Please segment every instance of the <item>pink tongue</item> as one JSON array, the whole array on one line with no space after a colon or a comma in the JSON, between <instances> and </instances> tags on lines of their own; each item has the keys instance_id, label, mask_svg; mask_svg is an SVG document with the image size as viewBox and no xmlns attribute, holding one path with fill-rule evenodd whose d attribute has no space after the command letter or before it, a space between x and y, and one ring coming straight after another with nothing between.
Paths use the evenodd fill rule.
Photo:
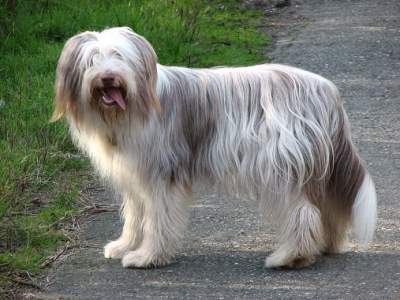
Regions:
<instances>
[{"instance_id":1,"label":"pink tongue","mask_svg":"<svg viewBox=\"0 0 400 300\"><path fill-rule=\"evenodd\" d=\"M107 96L111 98L124 110L126 110L126 104L124 100L121 92L120 89L116 88L109 88L105 91L107 95Z\"/></svg>"}]
</instances>

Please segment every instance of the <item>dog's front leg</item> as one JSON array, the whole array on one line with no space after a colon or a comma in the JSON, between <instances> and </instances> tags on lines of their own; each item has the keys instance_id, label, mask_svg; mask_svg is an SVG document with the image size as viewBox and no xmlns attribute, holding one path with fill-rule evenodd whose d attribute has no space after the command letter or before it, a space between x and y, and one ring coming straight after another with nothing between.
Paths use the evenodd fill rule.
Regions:
<instances>
[{"instance_id":1,"label":"dog's front leg","mask_svg":"<svg viewBox=\"0 0 400 300\"><path fill-rule=\"evenodd\" d=\"M120 237L116 240L109 243L104 247L104 256L107 258L122 258L125 253L138 247L142 239L142 232L143 208L143 199L138 195L133 196L127 193L125 193L123 197L122 216L124 223L122 233Z\"/></svg>"},{"instance_id":2,"label":"dog's front leg","mask_svg":"<svg viewBox=\"0 0 400 300\"><path fill-rule=\"evenodd\" d=\"M161 266L169 264L172 260L174 256L185 229L187 221L187 207L186 200L189 195L186 188L169 183L157 183L149 194L149 198L144 201L143 222L142 226L143 234L143 240L136 250L127 252L122 259L122 265L125 267L140 267L138 268Z\"/></svg>"}]
</instances>

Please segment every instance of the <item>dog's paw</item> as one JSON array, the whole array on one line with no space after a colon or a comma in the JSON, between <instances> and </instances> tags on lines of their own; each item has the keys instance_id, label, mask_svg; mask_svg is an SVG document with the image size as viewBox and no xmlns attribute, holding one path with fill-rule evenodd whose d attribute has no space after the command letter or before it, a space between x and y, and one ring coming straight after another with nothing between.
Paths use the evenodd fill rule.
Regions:
<instances>
[{"instance_id":1,"label":"dog's paw","mask_svg":"<svg viewBox=\"0 0 400 300\"><path fill-rule=\"evenodd\" d=\"M270 268L282 268L295 269L302 268L306 267L310 265L315 261L315 257L294 257L287 255L283 255L280 253L274 253L267 257L265 263L265 267Z\"/></svg>"},{"instance_id":2,"label":"dog's paw","mask_svg":"<svg viewBox=\"0 0 400 300\"><path fill-rule=\"evenodd\" d=\"M287 262L288 261L286 257L283 256L276 253L272 253L271 255L266 258L265 263L265 267L268 268L277 268L285 266L285 265Z\"/></svg>"},{"instance_id":3,"label":"dog's paw","mask_svg":"<svg viewBox=\"0 0 400 300\"><path fill-rule=\"evenodd\" d=\"M131 251L125 254L122 259L122 266L126 268L132 267L133 268L144 268L159 267L167 265L171 262L171 258L165 255L157 255L151 254L151 251L135 250L137 251Z\"/></svg>"},{"instance_id":4,"label":"dog's paw","mask_svg":"<svg viewBox=\"0 0 400 300\"><path fill-rule=\"evenodd\" d=\"M120 239L118 239L107 244L104 248L104 254L105 258L122 258L126 252L127 253L130 249L130 247L129 242L124 241Z\"/></svg>"}]
</instances>

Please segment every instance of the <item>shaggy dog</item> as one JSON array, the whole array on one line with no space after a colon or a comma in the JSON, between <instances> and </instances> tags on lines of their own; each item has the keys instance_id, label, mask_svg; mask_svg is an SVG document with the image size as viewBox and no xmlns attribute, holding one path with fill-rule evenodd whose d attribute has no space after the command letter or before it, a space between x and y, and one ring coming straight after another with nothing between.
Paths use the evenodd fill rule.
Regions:
<instances>
[{"instance_id":1,"label":"shaggy dog","mask_svg":"<svg viewBox=\"0 0 400 300\"><path fill-rule=\"evenodd\" d=\"M351 141L348 120L336 87L329 81L315 74L288 66L272 64L233 68L193 69L160 65L152 47L144 38L125 27L108 29L101 32L85 32L72 37L64 47L57 68L55 108L52 121L66 116L72 137L77 146L86 153L101 176L106 179L123 198L122 213L124 224L120 238L106 245L104 255L108 258L121 258L123 267L145 267L166 265L173 259L187 222L188 207L192 183L197 179L205 179L243 193L258 200L265 216L274 220L280 229L280 245L266 260L266 267L301 267L310 265L320 253L338 252L346 239L350 224L359 239L366 242L373 238L376 216L376 198L374 185Z\"/></svg>"}]
</instances>

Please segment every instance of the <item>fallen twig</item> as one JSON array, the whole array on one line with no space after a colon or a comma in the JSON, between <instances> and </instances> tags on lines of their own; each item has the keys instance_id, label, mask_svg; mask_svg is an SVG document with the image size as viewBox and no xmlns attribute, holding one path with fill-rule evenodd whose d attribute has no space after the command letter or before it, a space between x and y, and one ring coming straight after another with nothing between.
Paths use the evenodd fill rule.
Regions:
<instances>
[{"instance_id":1,"label":"fallen twig","mask_svg":"<svg viewBox=\"0 0 400 300\"><path fill-rule=\"evenodd\" d=\"M95 214L99 213L108 212L112 212L117 211L117 208L108 206L106 206L102 205L94 204L91 206L83 208L82 212L85 213Z\"/></svg>"},{"instance_id":2,"label":"fallen twig","mask_svg":"<svg viewBox=\"0 0 400 300\"><path fill-rule=\"evenodd\" d=\"M26 285L27 286L40 290L42 290L42 287L35 283L31 280L28 280L19 276L15 276L17 277L12 278L12 281L18 284Z\"/></svg>"},{"instance_id":3,"label":"fallen twig","mask_svg":"<svg viewBox=\"0 0 400 300\"><path fill-rule=\"evenodd\" d=\"M54 255L47 258L40 266L42 268L44 268L50 265L55 261L68 250L81 246L77 244L75 244L71 245L67 244L59 251Z\"/></svg>"}]
</instances>

